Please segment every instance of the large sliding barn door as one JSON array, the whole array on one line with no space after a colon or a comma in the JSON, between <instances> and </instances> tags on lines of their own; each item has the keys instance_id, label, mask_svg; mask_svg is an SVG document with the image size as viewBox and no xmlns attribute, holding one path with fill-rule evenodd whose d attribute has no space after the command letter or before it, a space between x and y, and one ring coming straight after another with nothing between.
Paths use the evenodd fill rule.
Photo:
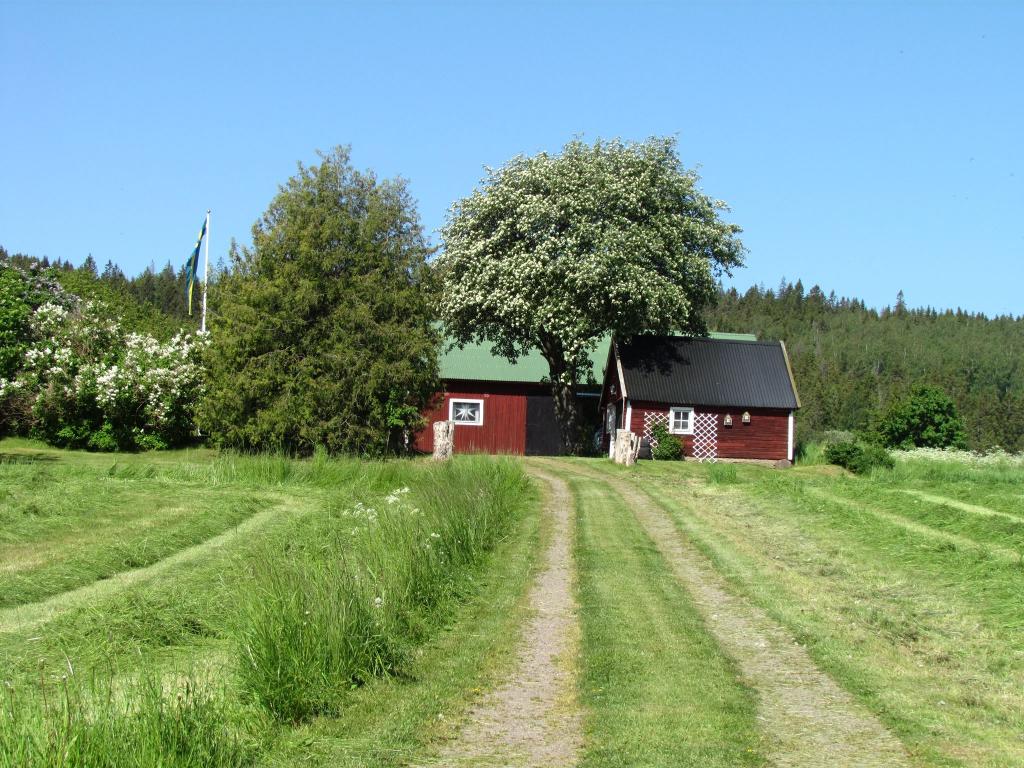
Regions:
<instances>
[{"instance_id":1,"label":"large sliding barn door","mask_svg":"<svg viewBox=\"0 0 1024 768\"><path fill-rule=\"evenodd\" d=\"M563 446L555 413L553 397L549 394L527 396L525 454L530 455L563 455L565 451Z\"/></svg>"}]
</instances>

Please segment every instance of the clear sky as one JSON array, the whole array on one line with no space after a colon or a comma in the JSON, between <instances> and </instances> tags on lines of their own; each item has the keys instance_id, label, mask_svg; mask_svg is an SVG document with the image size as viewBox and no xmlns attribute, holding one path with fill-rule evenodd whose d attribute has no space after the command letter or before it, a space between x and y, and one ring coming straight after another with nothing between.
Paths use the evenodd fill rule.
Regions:
<instances>
[{"instance_id":1,"label":"clear sky","mask_svg":"<svg viewBox=\"0 0 1024 768\"><path fill-rule=\"evenodd\" d=\"M732 281L740 288L798 278L881 307L903 289L911 306L961 307L990 314L1024 314L1024 2L801 3L453 2L303 3L181 2L0 2L0 242L9 250L81 262L88 253L137 274L150 262L183 264L207 208L213 209L211 257L225 254L231 237L248 242L250 227L299 161L315 161L315 150L350 143L357 166L407 178L434 242L450 202L471 192L486 165L497 165L515 154L557 149L570 138L677 136L685 165L701 167L704 191L728 201L749 249L748 264Z\"/></svg>"}]
</instances>

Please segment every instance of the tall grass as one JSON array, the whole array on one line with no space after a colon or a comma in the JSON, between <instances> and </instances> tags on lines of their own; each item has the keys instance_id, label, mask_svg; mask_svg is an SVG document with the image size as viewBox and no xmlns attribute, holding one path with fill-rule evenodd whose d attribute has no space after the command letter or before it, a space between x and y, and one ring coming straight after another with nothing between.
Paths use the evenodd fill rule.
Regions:
<instances>
[{"instance_id":1,"label":"tall grass","mask_svg":"<svg viewBox=\"0 0 1024 768\"><path fill-rule=\"evenodd\" d=\"M825 458L825 443L814 441L801 441L796 447L794 464L798 466L807 466L820 465L828 463Z\"/></svg>"},{"instance_id":2,"label":"tall grass","mask_svg":"<svg viewBox=\"0 0 1024 768\"><path fill-rule=\"evenodd\" d=\"M710 482L720 485L728 485L738 483L738 473L735 465L727 463L714 463L707 466L707 477Z\"/></svg>"},{"instance_id":3,"label":"tall grass","mask_svg":"<svg viewBox=\"0 0 1024 768\"><path fill-rule=\"evenodd\" d=\"M358 502L350 508L302 518L286 538L274 540L250 566L252 589L244 596L239 627L239 665L242 688L280 721L300 721L315 715L336 713L342 705L344 691L376 677L403 674L413 647L424 639L471 583L473 570L514 522L526 489L526 480L517 464L481 459L471 459L423 468L414 492L399 484L371 505Z\"/></svg>"},{"instance_id":4,"label":"tall grass","mask_svg":"<svg viewBox=\"0 0 1024 768\"><path fill-rule=\"evenodd\" d=\"M259 720L230 711L224 697L207 692L193 679L179 684L177 693L165 691L159 680L152 676L139 676L114 685L110 678L83 683L73 673L53 682L41 678L38 689L27 691L6 682L0 700L0 768L138 768L143 765L170 768L237 768L251 764L259 750L259 737L251 726Z\"/></svg>"}]
</instances>

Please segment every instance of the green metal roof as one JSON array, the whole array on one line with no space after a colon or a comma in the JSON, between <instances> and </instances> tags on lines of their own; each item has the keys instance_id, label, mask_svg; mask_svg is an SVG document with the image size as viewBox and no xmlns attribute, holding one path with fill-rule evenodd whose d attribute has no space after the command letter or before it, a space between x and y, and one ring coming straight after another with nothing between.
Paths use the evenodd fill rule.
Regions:
<instances>
[{"instance_id":1,"label":"green metal roof","mask_svg":"<svg viewBox=\"0 0 1024 768\"><path fill-rule=\"evenodd\" d=\"M519 358L516 363L510 363L507 359L491 354L491 343L470 343L461 348L449 340L444 343L439 361L441 379L448 379L526 383L541 383L548 375L549 371L547 362L537 349ZM611 339L610 334L599 342L596 349L590 356L594 381L601 383ZM709 337L715 339L741 341L757 341L756 334L710 332Z\"/></svg>"}]
</instances>

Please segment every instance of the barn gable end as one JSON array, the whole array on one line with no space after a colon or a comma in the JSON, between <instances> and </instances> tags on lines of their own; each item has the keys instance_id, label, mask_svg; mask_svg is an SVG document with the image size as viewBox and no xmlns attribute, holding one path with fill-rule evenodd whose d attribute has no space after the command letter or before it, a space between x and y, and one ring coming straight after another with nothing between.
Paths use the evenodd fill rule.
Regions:
<instances>
[{"instance_id":1,"label":"barn gable end","mask_svg":"<svg viewBox=\"0 0 1024 768\"><path fill-rule=\"evenodd\" d=\"M800 405L785 349L781 342L666 336L642 336L613 346L616 368L620 368L625 397L623 403L607 402L607 409L615 408L614 417L606 410L605 445L610 446L612 426L628 429L643 438L643 453L649 449L654 425L660 422L673 429L683 443L685 456L701 459L749 459L771 461L792 461L794 413ZM606 373L606 390L612 385L612 365Z\"/></svg>"}]
</instances>

